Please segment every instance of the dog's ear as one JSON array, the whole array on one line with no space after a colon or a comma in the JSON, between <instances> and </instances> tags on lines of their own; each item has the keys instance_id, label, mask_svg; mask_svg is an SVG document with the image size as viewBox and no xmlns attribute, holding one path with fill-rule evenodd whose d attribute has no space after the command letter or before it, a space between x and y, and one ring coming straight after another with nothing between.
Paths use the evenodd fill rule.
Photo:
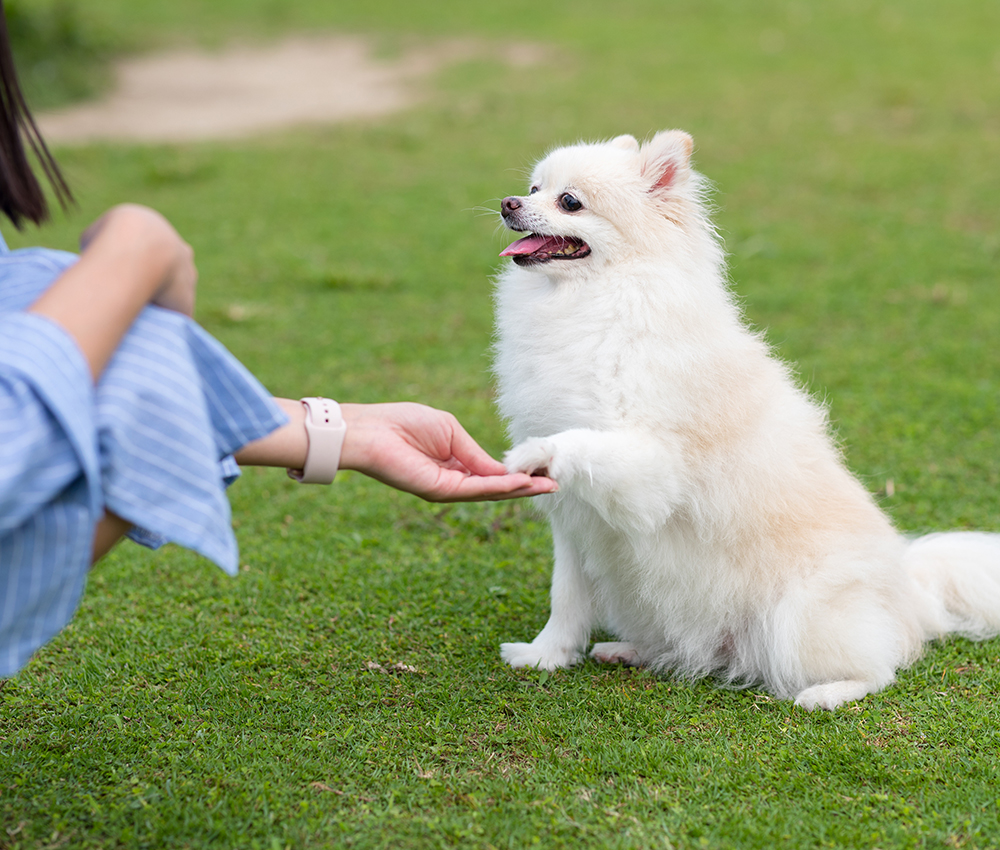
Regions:
<instances>
[{"instance_id":1,"label":"dog's ear","mask_svg":"<svg viewBox=\"0 0 1000 850\"><path fill-rule=\"evenodd\" d=\"M610 146L628 151L638 152L639 148L639 143L632 135L624 134L613 139L610 143Z\"/></svg>"},{"instance_id":2,"label":"dog's ear","mask_svg":"<svg viewBox=\"0 0 1000 850\"><path fill-rule=\"evenodd\" d=\"M641 148L641 172L649 182L651 193L666 191L677 184L678 180L690 166L690 159L693 148L693 139L688 133L677 130L659 132Z\"/></svg>"}]
</instances>

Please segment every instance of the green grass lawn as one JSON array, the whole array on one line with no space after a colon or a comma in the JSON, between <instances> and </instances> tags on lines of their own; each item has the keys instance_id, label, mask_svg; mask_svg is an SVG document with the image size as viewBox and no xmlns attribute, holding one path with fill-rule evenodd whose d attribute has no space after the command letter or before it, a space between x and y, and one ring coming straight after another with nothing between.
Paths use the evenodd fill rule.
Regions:
<instances>
[{"instance_id":1,"label":"green grass lawn","mask_svg":"<svg viewBox=\"0 0 1000 850\"><path fill-rule=\"evenodd\" d=\"M716 183L717 220L731 256L731 277L749 315L813 390L828 401L849 461L904 531L965 527L1000 530L1000 360L995 349L1000 319L1000 7L995 2L706 0L628 2L464 3L89 0L75 9L79 43L132 50L191 41L209 45L305 30L367 33L388 53L408 40L458 37L543 44L544 65L509 69L490 54L441 72L421 108L378 122L278 133L243 143L151 147L105 146L56 150L80 204L45 230L16 236L11 243L72 247L81 228L109 204L130 199L160 208L195 246L202 274L197 317L280 395L326 394L346 400L416 399L452 410L493 453L505 448L490 389L491 282L505 240L487 209L524 187L525 168L555 144L680 126L696 136L696 165ZM808 714L753 690L728 691L590 663L554 674L508 670L498 659L501 640L530 640L548 617L549 531L526 504L433 506L348 473L331 488L301 488L276 471L249 470L231 491L243 566L237 580L174 546L155 554L125 543L96 568L74 623L0 691L0 848L645 847L1000 847L1000 642L936 644L888 690L832 714Z\"/></svg>"}]
</instances>

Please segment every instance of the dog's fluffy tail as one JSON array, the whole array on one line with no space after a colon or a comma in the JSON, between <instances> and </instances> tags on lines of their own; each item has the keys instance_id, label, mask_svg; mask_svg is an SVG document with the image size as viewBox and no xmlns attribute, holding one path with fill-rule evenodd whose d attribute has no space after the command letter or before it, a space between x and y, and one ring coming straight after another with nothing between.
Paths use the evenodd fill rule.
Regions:
<instances>
[{"instance_id":1,"label":"dog's fluffy tail","mask_svg":"<svg viewBox=\"0 0 1000 850\"><path fill-rule=\"evenodd\" d=\"M952 633L979 640L1000 634L1000 534L973 532L948 532L928 535L912 541L904 554L904 564L915 583L920 621L928 640Z\"/></svg>"}]
</instances>

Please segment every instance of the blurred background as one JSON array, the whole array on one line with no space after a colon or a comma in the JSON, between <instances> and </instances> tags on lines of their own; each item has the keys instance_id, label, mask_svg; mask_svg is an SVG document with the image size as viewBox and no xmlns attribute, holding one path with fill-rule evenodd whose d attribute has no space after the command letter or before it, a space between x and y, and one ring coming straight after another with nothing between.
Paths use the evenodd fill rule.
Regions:
<instances>
[{"instance_id":1,"label":"blurred background","mask_svg":"<svg viewBox=\"0 0 1000 850\"><path fill-rule=\"evenodd\" d=\"M174 144L109 142L56 146L80 205L46 231L45 240L66 247L89 217L122 198L149 203L167 213L197 248L204 279L198 316L279 392L306 387L354 398L414 397L457 408L480 426L494 449L500 439L488 402L489 282L505 240L495 224L498 199L523 187L525 172L550 146L680 126L695 135L697 165L717 186L718 225L731 259L733 280L753 322L767 328L778 351L796 361L805 382L827 396L853 463L877 491L891 478L899 519L911 525L968 523L972 506L954 502L969 475L997 484L992 429L998 411L993 345L997 316L996 271L1000 250L997 157L1000 144L1000 8L995 3L871 2L693 2L407 3L382 0L363 4L270 0L134 3L129 0L14 0L5 6L30 102L41 112L114 91L116 62L124 57L197 49L218 57L230 46L261 49L288 36L361 38L371 63L403 63L416 52L434 58L403 85L415 105L383 116L271 130L240 139ZM932 509L939 485L950 501Z\"/></svg>"}]
</instances>

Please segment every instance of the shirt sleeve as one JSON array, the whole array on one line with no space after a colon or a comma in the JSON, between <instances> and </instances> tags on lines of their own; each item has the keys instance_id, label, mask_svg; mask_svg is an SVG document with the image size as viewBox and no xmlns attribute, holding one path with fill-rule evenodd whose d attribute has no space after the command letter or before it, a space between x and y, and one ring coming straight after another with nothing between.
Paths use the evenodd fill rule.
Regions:
<instances>
[{"instance_id":1,"label":"shirt sleeve","mask_svg":"<svg viewBox=\"0 0 1000 850\"><path fill-rule=\"evenodd\" d=\"M103 505L97 447L94 392L89 367L72 338L61 327L43 317L26 313L0 313L0 677L13 675L27 662L33 652L68 622L82 595L90 558L90 542Z\"/></svg>"},{"instance_id":2,"label":"shirt sleeve","mask_svg":"<svg viewBox=\"0 0 1000 850\"><path fill-rule=\"evenodd\" d=\"M261 438L288 420L267 391L227 350L186 316L151 305L142 311L110 361L96 389L97 425L103 499L107 509L134 525L129 537L153 548L169 541L201 553L231 574L238 572L238 552L225 487L238 471L230 455L246 443Z\"/></svg>"},{"instance_id":3,"label":"shirt sleeve","mask_svg":"<svg viewBox=\"0 0 1000 850\"><path fill-rule=\"evenodd\" d=\"M0 536L17 527L82 477L85 481L90 509L96 521L103 503L98 456L93 383L86 360L69 334L46 318L28 313L0 313Z\"/></svg>"}]
</instances>

